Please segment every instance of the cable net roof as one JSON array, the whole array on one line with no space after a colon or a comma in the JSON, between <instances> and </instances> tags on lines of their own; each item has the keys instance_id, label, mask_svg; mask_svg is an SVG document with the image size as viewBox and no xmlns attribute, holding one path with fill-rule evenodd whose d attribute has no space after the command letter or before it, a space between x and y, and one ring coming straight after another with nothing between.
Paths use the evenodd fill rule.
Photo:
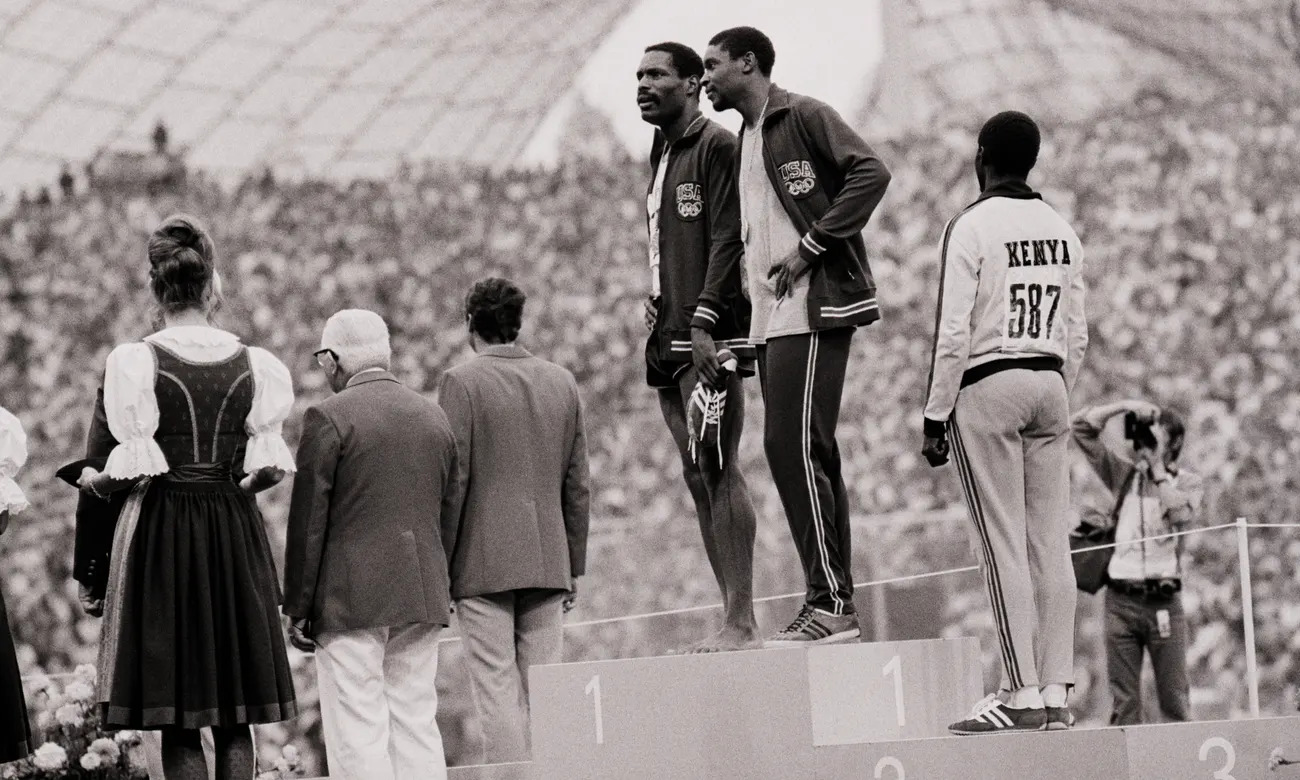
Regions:
<instances>
[{"instance_id":1,"label":"cable net roof","mask_svg":"<svg viewBox=\"0 0 1300 780\"><path fill-rule=\"evenodd\" d=\"M1019 108L1037 117L1068 121L1079 120L1128 101L1143 87L1154 86L1173 96L1207 101L1228 92L1277 101L1295 100L1300 79L1300 4L1295 0L884 0L885 54L880 74L863 102L860 122L879 134L896 134L948 123L975 124L1002 108Z\"/></svg>"},{"instance_id":2,"label":"cable net roof","mask_svg":"<svg viewBox=\"0 0 1300 780\"><path fill-rule=\"evenodd\" d=\"M155 123L165 121L174 146L187 148L188 159L204 168L246 169L262 162L341 174L374 170L399 158L449 158L498 163L515 157L592 47L630 6L632 0L34 0L0 0L0 181L48 180L64 161L85 162L103 148L147 148Z\"/></svg>"},{"instance_id":3,"label":"cable net roof","mask_svg":"<svg viewBox=\"0 0 1300 780\"><path fill-rule=\"evenodd\" d=\"M148 149L154 124L165 122L173 147L199 168L243 172L263 164L347 178L389 169L398 159L451 159L498 165L515 163L597 45L639 0L0 0L0 189L52 181L62 163L83 164L104 149ZM957 122L968 126L1000 108L1019 107L1045 119L1079 120L1131 100L1138 89L1155 83L1171 94L1206 100L1231 91L1279 101L1300 100L1300 0L879 0L885 35L883 62L858 101L857 123L874 135L899 134ZM826 28L854 36L827 18Z\"/></svg>"}]
</instances>

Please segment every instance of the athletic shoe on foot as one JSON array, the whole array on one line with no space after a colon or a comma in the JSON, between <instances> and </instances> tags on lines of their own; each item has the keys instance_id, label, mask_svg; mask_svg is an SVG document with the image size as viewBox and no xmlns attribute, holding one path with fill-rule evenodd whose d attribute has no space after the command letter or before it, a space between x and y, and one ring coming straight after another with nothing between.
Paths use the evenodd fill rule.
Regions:
<instances>
[{"instance_id":1,"label":"athletic shoe on foot","mask_svg":"<svg viewBox=\"0 0 1300 780\"><path fill-rule=\"evenodd\" d=\"M860 634L858 619L856 614L837 616L818 610L805 604L791 625L764 641L764 648L792 647L830 644L858 638Z\"/></svg>"},{"instance_id":2,"label":"athletic shoe on foot","mask_svg":"<svg viewBox=\"0 0 1300 780\"><path fill-rule=\"evenodd\" d=\"M1072 728L1075 724L1075 718L1074 714L1068 706L1058 707L1047 706L1045 709L1045 722L1043 730L1047 731L1054 730L1066 730Z\"/></svg>"},{"instance_id":3,"label":"athletic shoe on foot","mask_svg":"<svg viewBox=\"0 0 1300 780\"><path fill-rule=\"evenodd\" d=\"M949 726L949 731L958 735L971 735L1020 731L1042 731L1046 725L1046 708L1011 708L993 693L976 704L968 717Z\"/></svg>"}]
</instances>

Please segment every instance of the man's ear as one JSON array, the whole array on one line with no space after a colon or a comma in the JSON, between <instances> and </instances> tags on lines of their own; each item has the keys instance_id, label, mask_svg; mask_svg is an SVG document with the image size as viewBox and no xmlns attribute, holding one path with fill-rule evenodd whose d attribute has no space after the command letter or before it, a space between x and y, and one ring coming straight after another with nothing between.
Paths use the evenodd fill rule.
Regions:
<instances>
[{"instance_id":1,"label":"man's ear","mask_svg":"<svg viewBox=\"0 0 1300 780\"><path fill-rule=\"evenodd\" d=\"M698 97L700 93L700 77L696 76L689 76L686 81L688 97Z\"/></svg>"},{"instance_id":2,"label":"man's ear","mask_svg":"<svg viewBox=\"0 0 1300 780\"><path fill-rule=\"evenodd\" d=\"M748 74L757 70L757 62L756 55L752 52L746 52L742 57L742 72Z\"/></svg>"}]
</instances>

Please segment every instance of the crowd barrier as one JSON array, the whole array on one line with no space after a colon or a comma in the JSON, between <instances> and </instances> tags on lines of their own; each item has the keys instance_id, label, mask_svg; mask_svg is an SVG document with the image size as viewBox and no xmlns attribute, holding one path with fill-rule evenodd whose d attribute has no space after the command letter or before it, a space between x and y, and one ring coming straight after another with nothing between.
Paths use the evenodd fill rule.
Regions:
<instances>
[{"instance_id":1,"label":"crowd barrier","mask_svg":"<svg viewBox=\"0 0 1300 780\"><path fill-rule=\"evenodd\" d=\"M1250 572L1249 529L1287 529L1300 528L1300 523L1251 523L1239 516L1234 522L1191 528L1180 531L1076 549L1072 554L1166 539L1194 535L1235 528L1237 542L1247 668L1249 705L1251 716L1259 716L1258 669L1253 617L1254 609ZM564 625L565 630L674 616L721 609L725 606L719 602L691 606L570 622ZM856 583L854 588L869 588L900 584L933 578L978 571L976 564L927 572L874 579ZM758 597L753 600L755 604L772 602L805 596L803 591ZM72 677L71 672L44 675L51 680ZM462 641L459 636L440 639L438 644L448 644ZM28 682L36 678L29 676L23 679Z\"/></svg>"}]
</instances>

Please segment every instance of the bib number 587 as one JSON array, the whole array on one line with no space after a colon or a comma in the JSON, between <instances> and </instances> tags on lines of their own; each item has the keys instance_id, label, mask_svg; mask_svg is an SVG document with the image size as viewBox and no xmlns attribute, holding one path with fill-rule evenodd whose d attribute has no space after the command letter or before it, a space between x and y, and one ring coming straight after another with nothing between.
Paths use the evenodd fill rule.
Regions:
<instances>
[{"instance_id":1,"label":"bib number 587","mask_svg":"<svg viewBox=\"0 0 1300 780\"><path fill-rule=\"evenodd\" d=\"M1017 283L1010 286L1010 315L1008 325L1008 338L1050 338L1059 302L1061 289L1059 285L1043 285L1036 283ZM1045 320L1042 309L1045 295L1051 299Z\"/></svg>"}]
</instances>

